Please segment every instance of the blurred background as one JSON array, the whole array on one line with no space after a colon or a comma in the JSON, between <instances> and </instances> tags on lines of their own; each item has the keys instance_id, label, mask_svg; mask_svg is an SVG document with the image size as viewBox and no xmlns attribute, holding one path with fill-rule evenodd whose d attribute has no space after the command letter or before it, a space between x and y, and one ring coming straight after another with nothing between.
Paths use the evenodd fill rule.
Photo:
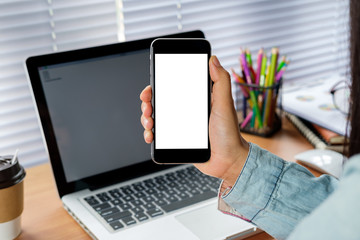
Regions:
<instances>
[{"instance_id":1,"label":"blurred background","mask_svg":"<svg viewBox=\"0 0 360 240\"><path fill-rule=\"evenodd\" d=\"M290 1L280 0L207 1L191 0L39 0L28 1L0 0L0 155L13 154L18 147L20 163L27 167L47 162L48 158L42 138L24 67L25 60L30 56L119 42L197 29L202 30L212 45L213 54L217 55L226 69L234 68L238 72L240 71L239 62L240 47L248 47L255 55L261 46L268 51L275 46L280 48L280 55L286 55L291 63L284 76L284 86L294 81L310 81L336 74L345 75L349 72L348 32L349 8L348 0L294 0ZM233 96L239 91L237 85L233 83ZM235 101L236 109L241 109L241 102Z\"/></svg>"}]
</instances>

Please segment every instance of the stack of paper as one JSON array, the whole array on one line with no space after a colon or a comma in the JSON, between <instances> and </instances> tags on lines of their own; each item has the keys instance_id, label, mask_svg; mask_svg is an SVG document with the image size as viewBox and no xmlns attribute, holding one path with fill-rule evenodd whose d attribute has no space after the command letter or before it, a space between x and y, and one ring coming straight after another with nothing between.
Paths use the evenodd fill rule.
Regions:
<instances>
[{"instance_id":1,"label":"stack of paper","mask_svg":"<svg viewBox=\"0 0 360 240\"><path fill-rule=\"evenodd\" d=\"M335 108L330 90L336 83L345 79L339 76L323 79L313 82L303 82L305 81L291 83L284 85L282 98L282 106L285 111L295 115L341 135L345 135L347 122L347 116L345 115ZM350 125L348 131L350 130Z\"/></svg>"}]
</instances>

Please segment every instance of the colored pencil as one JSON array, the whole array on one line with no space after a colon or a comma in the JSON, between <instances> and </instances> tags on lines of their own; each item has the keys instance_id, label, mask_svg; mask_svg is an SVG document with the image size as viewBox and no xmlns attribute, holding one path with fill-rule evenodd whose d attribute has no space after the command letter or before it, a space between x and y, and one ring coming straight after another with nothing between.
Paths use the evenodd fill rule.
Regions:
<instances>
[{"instance_id":1,"label":"colored pencil","mask_svg":"<svg viewBox=\"0 0 360 240\"><path fill-rule=\"evenodd\" d=\"M250 93L250 98L252 102L254 109L255 115L259 122L259 126L261 129L263 125L257 102L255 93L252 88L248 89L250 90L249 95ZM249 68L248 68L245 56L245 55L244 51L241 55L243 66L246 78L246 80L248 84L252 84Z\"/></svg>"},{"instance_id":2,"label":"colored pencil","mask_svg":"<svg viewBox=\"0 0 360 240\"><path fill-rule=\"evenodd\" d=\"M247 114L247 99L244 95L243 100L243 118L246 118Z\"/></svg>"},{"instance_id":3,"label":"colored pencil","mask_svg":"<svg viewBox=\"0 0 360 240\"><path fill-rule=\"evenodd\" d=\"M253 114L251 119L250 124L251 129L254 129L255 125L256 114ZM254 111L256 111L254 106L253 108L253 112L257 113Z\"/></svg>"},{"instance_id":4,"label":"colored pencil","mask_svg":"<svg viewBox=\"0 0 360 240\"><path fill-rule=\"evenodd\" d=\"M284 73L286 69L286 67L283 67L282 70L277 73L275 79L276 77L276 82L278 82L280 80Z\"/></svg>"},{"instance_id":5,"label":"colored pencil","mask_svg":"<svg viewBox=\"0 0 360 240\"><path fill-rule=\"evenodd\" d=\"M272 52L270 65L269 80L269 86L272 86L274 83L275 72L277 59L278 55L278 50L277 48L273 48L271 52Z\"/></svg>"},{"instance_id":6,"label":"colored pencil","mask_svg":"<svg viewBox=\"0 0 360 240\"><path fill-rule=\"evenodd\" d=\"M261 68L263 55L263 49L261 48L258 53L257 64L257 70L256 75L255 84L259 85L260 83Z\"/></svg>"},{"instance_id":7,"label":"colored pencil","mask_svg":"<svg viewBox=\"0 0 360 240\"><path fill-rule=\"evenodd\" d=\"M246 117L243 121L241 125L240 126L241 128L245 128L247 124L248 124L252 117L253 113L253 111L251 111Z\"/></svg>"},{"instance_id":8,"label":"colored pencil","mask_svg":"<svg viewBox=\"0 0 360 240\"><path fill-rule=\"evenodd\" d=\"M277 68L277 72L279 72L286 63L286 58L284 55L281 59L281 61L278 67Z\"/></svg>"},{"instance_id":9,"label":"colored pencil","mask_svg":"<svg viewBox=\"0 0 360 240\"><path fill-rule=\"evenodd\" d=\"M234 71L235 70L231 68L231 69L233 76L237 82L242 83L242 84L247 83ZM247 98L249 97L249 89L245 86L240 85L240 87L242 91L244 96Z\"/></svg>"},{"instance_id":10,"label":"colored pencil","mask_svg":"<svg viewBox=\"0 0 360 240\"><path fill-rule=\"evenodd\" d=\"M261 73L259 85L263 87L264 85L265 87L265 81L266 69L267 59L265 51L262 58L261 71Z\"/></svg>"},{"instance_id":11,"label":"colored pencil","mask_svg":"<svg viewBox=\"0 0 360 240\"><path fill-rule=\"evenodd\" d=\"M273 48L271 52L272 53L271 58L269 73L269 77L268 84L269 87L272 87L274 83L274 77L276 65L278 50L277 48ZM268 125L269 115L271 106L272 98L272 89L268 89L267 92L266 101L264 119L264 127L267 127Z\"/></svg>"},{"instance_id":12,"label":"colored pencil","mask_svg":"<svg viewBox=\"0 0 360 240\"><path fill-rule=\"evenodd\" d=\"M250 76L253 84L254 82L255 84L256 74L252 66L252 60L251 53L249 49L246 49L245 52L246 60L248 67L250 71Z\"/></svg>"}]
</instances>

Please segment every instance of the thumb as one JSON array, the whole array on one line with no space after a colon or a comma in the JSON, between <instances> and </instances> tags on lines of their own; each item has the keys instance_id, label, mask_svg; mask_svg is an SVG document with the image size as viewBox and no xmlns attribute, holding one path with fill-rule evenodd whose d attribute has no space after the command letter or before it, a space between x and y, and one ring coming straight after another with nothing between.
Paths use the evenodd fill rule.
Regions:
<instances>
[{"instance_id":1,"label":"thumb","mask_svg":"<svg viewBox=\"0 0 360 240\"><path fill-rule=\"evenodd\" d=\"M210 59L209 64L210 74L211 78L214 83L213 88L213 103L220 101L219 102L233 108L234 107L233 102L231 90L231 82L229 73L222 67L217 57L213 55Z\"/></svg>"}]
</instances>

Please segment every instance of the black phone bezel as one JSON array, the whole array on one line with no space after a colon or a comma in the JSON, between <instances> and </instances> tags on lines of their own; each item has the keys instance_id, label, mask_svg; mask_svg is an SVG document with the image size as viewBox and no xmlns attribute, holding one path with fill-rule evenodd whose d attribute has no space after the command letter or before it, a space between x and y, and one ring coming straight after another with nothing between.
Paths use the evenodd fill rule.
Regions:
<instances>
[{"instance_id":1,"label":"black phone bezel","mask_svg":"<svg viewBox=\"0 0 360 240\"><path fill-rule=\"evenodd\" d=\"M153 161L159 164L174 164L197 163L202 163L207 162L210 158L211 152L209 134L209 127L207 132L208 138L208 145L207 149L156 149L156 131L155 124L156 120L155 115L156 111L155 102L155 91L156 87L155 70L155 54L198 54L205 53L208 55L207 59L210 60L211 54L211 45L207 40L203 39L161 39L161 38L153 41L151 45L151 64L150 68L152 92L152 101L154 125L153 131L154 135L154 140L152 144L152 149L151 153ZM211 80L209 70L209 64L208 67L208 83L207 87L208 95L207 103L208 113L208 126L209 124L211 105Z\"/></svg>"}]
</instances>

